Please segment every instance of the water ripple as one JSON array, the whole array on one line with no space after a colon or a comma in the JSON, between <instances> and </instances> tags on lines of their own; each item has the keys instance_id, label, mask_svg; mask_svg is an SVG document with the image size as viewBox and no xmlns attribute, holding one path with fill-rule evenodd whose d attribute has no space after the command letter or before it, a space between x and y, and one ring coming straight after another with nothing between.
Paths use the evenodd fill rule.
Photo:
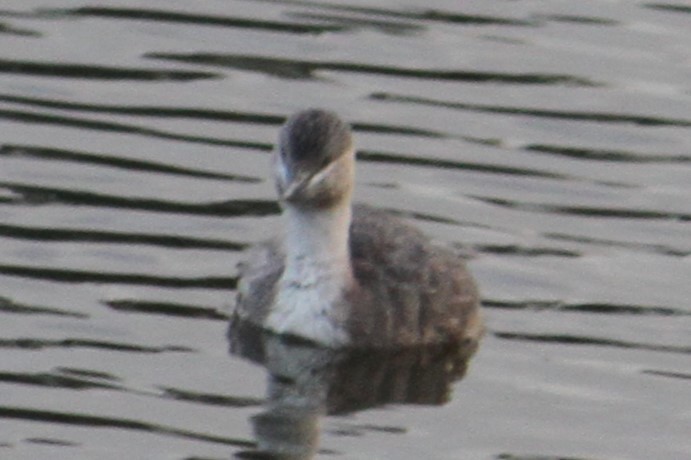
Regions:
<instances>
[{"instance_id":1,"label":"water ripple","mask_svg":"<svg viewBox=\"0 0 691 460\"><path fill-rule=\"evenodd\" d=\"M50 372L26 373L0 372L0 383L48 387L53 389L74 390L82 391L96 389L117 391L135 394L142 396L152 396L152 393L139 390L133 390L114 382L120 379L111 377L104 380L102 376L97 375L94 380L94 372L76 372L72 370L59 368ZM261 406L264 400L257 398L232 396L195 392L166 387L160 388L161 392L155 394L155 397L199 404L238 408Z\"/></svg>"},{"instance_id":2,"label":"water ripple","mask_svg":"<svg viewBox=\"0 0 691 460\"><path fill-rule=\"evenodd\" d=\"M224 321L229 319L228 315L221 312L216 308L212 307L204 307L178 304L167 302L157 302L133 300L111 300L103 303L114 310L119 311L152 315L158 315L178 317L182 317L190 319L204 319L219 320Z\"/></svg>"},{"instance_id":3,"label":"water ripple","mask_svg":"<svg viewBox=\"0 0 691 460\"><path fill-rule=\"evenodd\" d=\"M691 120L627 114L554 110L549 110L509 107L465 103L431 99L419 97L380 92L371 94L370 98L374 100L409 103L468 111L545 118L561 120L622 124L631 124L647 126L691 127Z\"/></svg>"},{"instance_id":4,"label":"water ripple","mask_svg":"<svg viewBox=\"0 0 691 460\"><path fill-rule=\"evenodd\" d=\"M277 127L285 121L286 116L282 115L264 114L191 107L139 106L129 105L125 106L84 103L62 100L34 98L7 94L0 94L0 101L32 107L38 107L80 112L160 118L173 118L227 122L246 123L271 126ZM396 126L354 121L351 125L357 132L371 132L381 134L393 134L434 138L447 138L446 134L431 130L408 126ZM268 145L262 145L262 149L269 149Z\"/></svg>"},{"instance_id":5,"label":"water ripple","mask_svg":"<svg viewBox=\"0 0 691 460\"><path fill-rule=\"evenodd\" d=\"M664 255L679 257L685 257L691 255L691 250L685 250L671 247L667 245L620 241L607 239L577 236L560 233L546 232L544 236L551 239L573 242L583 243L605 247L615 247L639 250L645 250Z\"/></svg>"},{"instance_id":6,"label":"water ripple","mask_svg":"<svg viewBox=\"0 0 691 460\"><path fill-rule=\"evenodd\" d=\"M209 109L155 106L126 106L82 103L65 100L46 99L12 95L13 94L1 94L0 101L30 106L73 111L138 116L144 116L160 118L187 118L191 119L260 124L279 125L286 119L282 116Z\"/></svg>"},{"instance_id":7,"label":"water ripple","mask_svg":"<svg viewBox=\"0 0 691 460\"><path fill-rule=\"evenodd\" d=\"M69 339L57 340L21 338L17 339L0 339L0 348L35 350L50 348L67 348L65 349L79 348L96 349L129 353L165 353L169 352L180 353L185 353L196 352L192 349L187 347L177 346L162 346L156 347L104 341L87 339Z\"/></svg>"},{"instance_id":8,"label":"water ripple","mask_svg":"<svg viewBox=\"0 0 691 460\"><path fill-rule=\"evenodd\" d=\"M425 29L422 25L408 22L377 19L349 15L337 14L309 13L302 12L297 13L288 13L289 16L299 19L305 19L309 21L320 21L326 23L334 24L340 27L344 30L351 29L371 29L376 30L382 33L396 35L409 35L416 32L420 32Z\"/></svg>"},{"instance_id":9,"label":"water ripple","mask_svg":"<svg viewBox=\"0 0 691 460\"><path fill-rule=\"evenodd\" d=\"M231 396L205 393L194 392L172 388L160 388L164 392L163 396L166 398L187 402L225 407L241 408L246 407L256 407L260 406L264 403L264 399L256 398Z\"/></svg>"},{"instance_id":10,"label":"water ripple","mask_svg":"<svg viewBox=\"0 0 691 460\"><path fill-rule=\"evenodd\" d=\"M691 14L691 6L683 5L672 4L658 3L650 3L642 5L647 8L678 13Z\"/></svg>"},{"instance_id":11,"label":"water ripple","mask_svg":"<svg viewBox=\"0 0 691 460\"><path fill-rule=\"evenodd\" d=\"M659 376L671 378L684 380L691 381L691 373L678 372L672 371L648 370L643 370L643 374Z\"/></svg>"},{"instance_id":12,"label":"water ripple","mask_svg":"<svg viewBox=\"0 0 691 460\"><path fill-rule=\"evenodd\" d=\"M317 34L341 31L345 27L328 24L308 24L262 20L251 18L225 17L209 15L185 13L154 9L136 8L92 7L81 7L76 9L52 10L44 10L47 14L51 14L80 17L93 17L129 20L192 24L204 26L216 26L271 31L275 32L301 34Z\"/></svg>"},{"instance_id":13,"label":"water ripple","mask_svg":"<svg viewBox=\"0 0 691 460\"><path fill-rule=\"evenodd\" d=\"M29 204L34 205L61 204L142 210L154 212L201 215L220 217L243 216L262 216L278 214L280 207L274 200L232 200L220 202L198 203L187 203L135 197L126 197L82 191L0 182L0 188L4 188L15 194L14 203L24 205Z\"/></svg>"},{"instance_id":14,"label":"water ripple","mask_svg":"<svg viewBox=\"0 0 691 460\"><path fill-rule=\"evenodd\" d=\"M40 37L43 35L38 32L28 29L18 28L8 24L4 22L0 22L0 35L12 35L26 37Z\"/></svg>"},{"instance_id":15,"label":"water ripple","mask_svg":"<svg viewBox=\"0 0 691 460\"><path fill-rule=\"evenodd\" d=\"M333 11L341 11L351 13L356 13L369 16L416 20L423 20L437 22L478 26L492 26L496 25L505 26L527 26L534 25L534 22L491 15L470 14L458 12L452 12L429 8L419 9L397 10L373 7L342 4L330 4L301 0L254 0L268 3L307 7Z\"/></svg>"},{"instance_id":16,"label":"water ripple","mask_svg":"<svg viewBox=\"0 0 691 460\"><path fill-rule=\"evenodd\" d=\"M573 147L569 147L539 144L531 144L522 148L528 151L584 160L630 163L691 163L691 156L683 155L648 154L633 152Z\"/></svg>"},{"instance_id":17,"label":"water ripple","mask_svg":"<svg viewBox=\"0 0 691 460\"><path fill-rule=\"evenodd\" d=\"M107 382L96 382L91 379L86 379L82 377L66 375L58 372L22 373L0 372L0 382L6 383L37 386L75 390L102 389L122 389L119 385Z\"/></svg>"},{"instance_id":18,"label":"water ripple","mask_svg":"<svg viewBox=\"0 0 691 460\"><path fill-rule=\"evenodd\" d=\"M80 391L96 389L122 392L144 396L154 396L158 398L174 400L198 404L237 408L254 407L263 405L263 399L196 392L168 387L159 388L160 392L155 393L139 390L130 389L116 382L121 380L106 374L95 372L61 368L58 368L50 372L26 373L0 372L0 383L48 387L53 389L74 390Z\"/></svg>"},{"instance_id":19,"label":"water ripple","mask_svg":"<svg viewBox=\"0 0 691 460\"><path fill-rule=\"evenodd\" d=\"M527 85L559 85L592 87L600 85L588 79L562 74L484 72L480 71L423 69L356 63L329 61L315 61L270 57L262 57L254 55L210 54L203 53L187 54L161 53L147 53L145 57L154 59L237 69L256 72L284 79L318 79L315 73L319 71L338 71L430 80L483 83Z\"/></svg>"},{"instance_id":20,"label":"water ripple","mask_svg":"<svg viewBox=\"0 0 691 460\"><path fill-rule=\"evenodd\" d=\"M107 80L154 81L158 82L167 81L188 81L204 79L214 79L221 78L221 74L206 72L155 69L141 69L117 67L110 67L95 65L54 63L0 59L0 73L23 75L38 77L49 77L100 80Z\"/></svg>"},{"instance_id":21,"label":"water ripple","mask_svg":"<svg viewBox=\"0 0 691 460\"><path fill-rule=\"evenodd\" d=\"M536 15L536 19L558 22L580 24L587 25L608 26L612 26L620 24L620 22L612 19L590 16L573 15L563 14L549 14L545 15Z\"/></svg>"},{"instance_id":22,"label":"water ripple","mask_svg":"<svg viewBox=\"0 0 691 460\"><path fill-rule=\"evenodd\" d=\"M85 230L70 228L60 229L53 227L31 227L0 224L0 236L12 238L47 242L64 241L71 241L83 243L100 243L134 245L146 245L184 249L210 249L235 252L244 249L247 245L230 241L189 237L181 235L172 235L137 233L111 232L107 231Z\"/></svg>"},{"instance_id":23,"label":"water ripple","mask_svg":"<svg viewBox=\"0 0 691 460\"><path fill-rule=\"evenodd\" d=\"M676 353L691 354L691 346L676 346L670 345L648 344L620 340L562 334L535 334L504 332L494 332L494 336L501 339L510 340L571 345L580 345L610 347Z\"/></svg>"},{"instance_id":24,"label":"water ripple","mask_svg":"<svg viewBox=\"0 0 691 460\"><path fill-rule=\"evenodd\" d=\"M265 151L271 150L272 144L243 141L226 140L199 136L184 135L157 130L140 126L113 122L100 121L86 118L67 117L49 114L14 110L0 110L0 118L22 123L30 123L45 124L78 129L92 130L121 133L135 135L140 135L157 138L219 146L223 146Z\"/></svg>"},{"instance_id":25,"label":"water ripple","mask_svg":"<svg viewBox=\"0 0 691 460\"><path fill-rule=\"evenodd\" d=\"M482 303L484 307L494 309L522 310L547 311L557 311L596 314L611 315L678 316L691 316L691 312L675 308L660 306L644 306L620 304L600 303L565 303L558 301L545 301L531 300L511 301L487 299L483 299Z\"/></svg>"},{"instance_id":26,"label":"water ripple","mask_svg":"<svg viewBox=\"0 0 691 460\"><path fill-rule=\"evenodd\" d=\"M76 442L68 441L59 439L47 438L37 438L27 438L22 441L27 443L32 444L46 445L54 447L77 447L82 445Z\"/></svg>"},{"instance_id":27,"label":"water ripple","mask_svg":"<svg viewBox=\"0 0 691 460\"><path fill-rule=\"evenodd\" d=\"M247 176L207 171L178 166L171 164L125 158L120 156L43 147L11 144L0 144L0 156L10 156L31 158L54 161L62 161L86 164L100 165L118 169L160 173L172 175L205 179L226 180L238 182L258 183L260 179Z\"/></svg>"},{"instance_id":28,"label":"water ripple","mask_svg":"<svg viewBox=\"0 0 691 460\"><path fill-rule=\"evenodd\" d=\"M533 257L548 256L570 258L582 256L582 253L577 251L562 249L564 248L526 247L510 244L508 245L479 245L474 248L475 250L484 254L506 255L528 257Z\"/></svg>"},{"instance_id":29,"label":"water ripple","mask_svg":"<svg viewBox=\"0 0 691 460\"><path fill-rule=\"evenodd\" d=\"M255 446L254 442L193 432L172 427L144 422L139 420L115 418L83 414L61 412L8 406L0 406L0 419L16 419L37 422L84 426L93 428L98 427L140 431L192 440L233 446L245 448L251 448Z\"/></svg>"},{"instance_id":30,"label":"water ripple","mask_svg":"<svg viewBox=\"0 0 691 460\"><path fill-rule=\"evenodd\" d=\"M427 167L443 169L456 169L470 171L477 171L501 175L536 177L542 178L561 179L565 179L569 176L554 173L525 168L519 168L510 166L483 164L474 163L433 158L426 158L418 156L412 157L403 156L398 154L365 150L359 150L357 154L359 159L368 162L372 162Z\"/></svg>"},{"instance_id":31,"label":"water ripple","mask_svg":"<svg viewBox=\"0 0 691 460\"><path fill-rule=\"evenodd\" d=\"M534 203L522 202L515 200L501 198L474 196L469 197L491 204L507 208L530 212L549 213L577 216L598 217L625 219L648 220L668 220L686 222L691 220L691 214L676 212L669 212L653 210L604 207L572 206L568 206Z\"/></svg>"},{"instance_id":32,"label":"water ripple","mask_svg":"<svg viewBox=\"0 0 691 460\"><path fill-rule=\"evenodd\" d=\"M153 275L129 273L110 273L41 267L36 267L2 264L0 268L0 274L35 279L47 280L64 283L96 283L142 285L181 289L188 288L197 288L227 290L235 290L237 283L237 277L211 277L213 276L188 278L157 276Z\"/></svg>"},{"instance_id":33,"label":"water ripple","mask_svg":"<svg viewBox=\"0 0 691 460\"><path fill-rule=\"evenodd\" d=\"M66 317L70 317L80 319L88 319L89 315L51 307L35 306L18 303L6 297L0 297L0 312L25 315L45 315Z\"/></svg>"}]
</instances>

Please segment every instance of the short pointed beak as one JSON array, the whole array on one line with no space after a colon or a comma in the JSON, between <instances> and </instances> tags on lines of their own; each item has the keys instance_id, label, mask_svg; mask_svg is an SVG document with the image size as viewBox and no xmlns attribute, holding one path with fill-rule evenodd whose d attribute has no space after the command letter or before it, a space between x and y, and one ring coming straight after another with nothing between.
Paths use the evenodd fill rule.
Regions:
<instances>
[{"instance_id":1,"label":"short pointed beak","mask_svg":"<svg viewBox=\"0 0 691 460\"><path fill-rule=\"evenodd\" d=\"M286 201L290 201L308 186L313 176L311 174L301 173L294 177L292 177L286 188L282 191L281 195L281 199Z\"/></svg>"}]
</instances>

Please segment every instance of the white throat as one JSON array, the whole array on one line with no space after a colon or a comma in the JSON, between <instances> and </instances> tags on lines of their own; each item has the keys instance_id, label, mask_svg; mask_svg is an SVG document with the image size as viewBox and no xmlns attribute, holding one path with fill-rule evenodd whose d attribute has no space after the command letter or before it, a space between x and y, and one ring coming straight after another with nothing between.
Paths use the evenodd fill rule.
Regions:
<instances>
[{"instance_id":1,"label":"white throat","mask_svg":"<svg viewBox=\"0 0 691 460\"><path fill-rule=\"evenodd\" d=\"M347 305L343 300L344 291L353 281L349 247L349 230L352 212L349 200L344 200L342 204L329 209L308 210L286 204L283 211L283 219L285 227L284 247L285 255L285 268L279 284L275 303L266 324L276 332L302 336L327 346L343 345L347 343L346 320L348 316Z\"/></svg>"}]
</instances>

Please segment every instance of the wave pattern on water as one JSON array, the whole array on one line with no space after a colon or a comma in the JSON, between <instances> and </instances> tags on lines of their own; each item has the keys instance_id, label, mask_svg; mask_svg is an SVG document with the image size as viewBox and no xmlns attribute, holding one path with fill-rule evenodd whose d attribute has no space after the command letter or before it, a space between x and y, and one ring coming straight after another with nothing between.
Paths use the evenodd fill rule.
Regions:
<instances>
[{"instance_id":1,"label":"wave pattern on water","mask_svg":"<svg viewBox=\"0 0 691 460\"><path fill-rule=\"evenodd\" d=\"M520 310L549 311L557 311L591 313L613 315L643 315L666 316L691 316L691 311L664 307L652 306L619 305L609 304L565 304L561 302L547 301L530 301L516 302L498 301L487 299L483 301L484 308L490 308Z\"/></svg>"},{"instance_id":2,"label":"wave pattern on water","mask_svg":"<svg viewBox=\"0 0 691 460\"><path fill-rule=\"evenodd\" d=\"M89 319L88 315L81 313L73 312L57 308L20 304L8 298L0 297L0 312L5 313L28 315L37 315L60 316L69 317L79 319Z\"/></svg>"},{"instance_id":3,"label":"wave pattern on water","mask_svg":"<svg viewBox=\"0 0 691 460\"><path fill-rule=\"evenodd\" d=\"M226 357L225 324L238 289L237 265L245 248L280 231L268 157L286 114L309 105L335 109L351 122L357 139L359 198L408 219L468 259L483 293L488 332L470 379L454 388L464 407L436 408L432 417L407 407L353 414L350 423L327 417L320 453L362 458L381 457L379 435L396 434L399 451L384 454L407 460L432 445L440 457L463 457L466 451L496 459L686 458L691 452L678 402L688 393L690 241L691 201L691 92L688 81L689 7L678 2L533 4L529 2L421 3L399 6L380 1L327 3L307 0L197 1L185 5L158 0L112 2L53 8L38 0L10 0L0 11L0 320L2 421L11 428L0 436L0 457L45 458L57 451L79 460L110 452L150 459L173 449L186 459L257 455L258 444L246 438L248 418L265 403L263 370ZM560 454L516 452L516 445L534 445L546 426L555 427L550 440ZM274 391L284 391L289 381L279 378L267 384ZM492 433L475 436L480 425L492 426ZM604 432L613 434L606 446L598 441ZM416 443L407 457L406 441Z\"/></svg>"},{"instance_id":4,"label":"wave pattern on water","mask_svg":"<svg viewBox=\"0 0 691 460\"><path fill-rule=\"evenodd\" d=\"M111 351L117 351L127 353L189 353L194 351L194 350L178 346L168 346L156 347L136 345L127 343L118 343L84 339L74 339L54 340L23 338L19 339L0 339L0 348L5 349L39 350L55 348L66 349L80 348L97 349Z\"/></svg>"},{"instance_id":5,"label":"wave pattern on water","mask_svg":"<svg viewBox=\"0 0 691 460\"><path fill-rule=\"evenodd\" d=\"M257 178L233 174L199 170L156 162L137 160L119 157L115 155L107 155L96 153L22 145L14 145L6 144L0 146L0 155L26 157L44 160L73 162L79 164L103 165L108 167L138 171L142 171L207 179L214 179L247 182L259 182Z\"/></svg>"},{"instance_id":6,"label":"wave pattern on water","mask_svg":"<svg viewBox=\"0 0 691 460\"><path fill-rule=\"evenodd\" d=\"M85 7L75 9L57 10L44 10L48 13L67 16L104 18L124 20L130 20L188 24L208 26L216 26L262 30L285 33L312 34L341 31L342 27L330 25L303 24L278 21L268 21L255 18L223 17L218 16L175 12L173 11L148 9L144 8Z\"/></svg>"},{"instance_id":7,"label":"wave pattern on water","mask_svg":"<svg viewBox=\"0 0 691 460\"><path fill-rule=\"evenodd\" d=\"M167 426L148 423L137 420L120 419L73 413L65 413L8 406L0 406L0 418L42 422L44 423L74 425L90 427L109 428L149 432L155 434L178 437L182 438L246 448L255 446L252 442L229 438L208 435L182 430Z\"/></svg>"},{"instance_id":8,"label":"wave pattern on water","mask_svg":"<svg viewBox=\"0 0 691 460\"><path fill-rule=\"evenodd\" d=\"M197 288L231 290L237 286L237 279L233 277L221 277L207 276L195 278L177 278L131 273L106 273L82 270L57 269L40 267L9 265L0 265L0 274L8 276L17 276L36 279L41 279L64 283L100 283L119 284L142 285L175 288Z\"/></svg>"},{"instance_id":9,"label":"wave pattern on water","mask_svg":"<svg viewBox=\"0 0 691 460\"><path fill-rule=\"evenodd\" d=\"M533 117L554 119L559 120L581 121L603 123L622 123L649 126L691 127L691 120L679 119L668 119L660 117L609 113L582 112L547 110L481 105L420 98L408 96L383 93L376 93L369 96L375 100L410 103L412 104L429 105L460 110Z\"/></svg>"},{"instance_id":10,"label":"wave pattern on water","mask_svg":"<svg viewBox=\"0 0 691 460\"><path fill-rule=\"evenodd\" d=\"M184 135L133 125L82 118L60 116L51 114L12 110L0 110L0 119L6 119L14 122L47 125L83 130L91 130L139 135L150 137L194 143L198 143L218 146L233 147L257 150L270 150L271 144L221 139L199 136Z\"/></svg>"},{"instance_id":11,"label":"wave pattern on water","mask_svg":"<svg viewBox=\"0 0 691 460\"><path fill-rule=\"evenodd\" d=\"M145 57L153 59L253 71L280 78L295 79L319 79L315 74L319 71L337 71L407 78L463 82L534 85L558 85L597 86L597 83L569 75L526 73L481 72L477 71L423 69L355 63L319 61L303 61L296 59L287 59L241 55L220 55L200 54L180 55L164 53L150 53Z\"/></svg>"},{"instance_id":12,"label":"wave pattern on water","mask_svg":"<svg viewBox=\"0 0 691 460\"><path fill-rule=\"evenodd\" d=\"M241 215L249 215L260 216L277 214L279 208L275 202L256 200L234 200L217 203L204 203L200 204L173 202L142 198L132 198L100 194L84 191L31 186L22 184L0 183L0 187L10 191L17 195L17 204L41 205L58 203L79 206L85 205L102 207L123 208L134 210L147 210L151 212L156 212L182 214L198 214L227 217Z\"/></svg>"},{"instance_id":13,"label":"wave pattern on water","mask_svg":"<svg viewBox=\"0 0 691 460\"><path fill-rule=\"evenodd\" d=\"M685 347L655 344L649 344L632 342L592 337L565 335L533 334L523 334L507 332L494 332L495 337L506 340L531 341L543 343L551 343L565 345L578 345L608 347L613 347L629 349L637 349L644 350L687 354L691 354L691 346Z\"/></svg>"},{"instance_id":14,"label":"wave pattern on water","mask_svg":"<svg viewBox=\"0 0 691 460\"><path fill-rule=\"evenodd\" d=\"M133 69L88 65L8 60L0 60L0 73L31 76L101 80L163 81L167 80L180 81L186 81L200 79L218 78L220 75L207 72L199 72L153 69Z\"/></svg>"}]
</instances>

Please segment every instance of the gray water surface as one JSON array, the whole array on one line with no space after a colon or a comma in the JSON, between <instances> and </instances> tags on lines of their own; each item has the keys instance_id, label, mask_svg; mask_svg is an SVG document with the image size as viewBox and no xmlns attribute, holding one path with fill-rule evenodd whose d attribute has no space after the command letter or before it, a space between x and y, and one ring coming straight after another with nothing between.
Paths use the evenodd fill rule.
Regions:
<instances>
[{"instance_id":1,"label":"gray water surface","mask_svg":"<svg viewBox=\"0 0 691 460\"><path fill-rule=\"evenodd\" d=\"M359 151L357 199L408 218L434 239L465 254L482 290L488 332L466 371L449 373L409 358L386 358L382 364L345 369L354 379L308 379L303 391L340 402L330 415L308 414L302 435L316 436L301 458L561 460L691 459L691 34L691 9L686 1L437 1L145 0L3 0L0 15L0 459L199 459L260 458L256 428L295 416L266 413L282 388L285 363L323 363L323 356L269 345L272 366L231 354L226 332L242 249L279 231L278 209L269 175L269 156L279 126L288 114L311 105L333 109L353 124ZM360 399L346 399L351 383L362 381Z\"/></svg>"}]
</instances>

